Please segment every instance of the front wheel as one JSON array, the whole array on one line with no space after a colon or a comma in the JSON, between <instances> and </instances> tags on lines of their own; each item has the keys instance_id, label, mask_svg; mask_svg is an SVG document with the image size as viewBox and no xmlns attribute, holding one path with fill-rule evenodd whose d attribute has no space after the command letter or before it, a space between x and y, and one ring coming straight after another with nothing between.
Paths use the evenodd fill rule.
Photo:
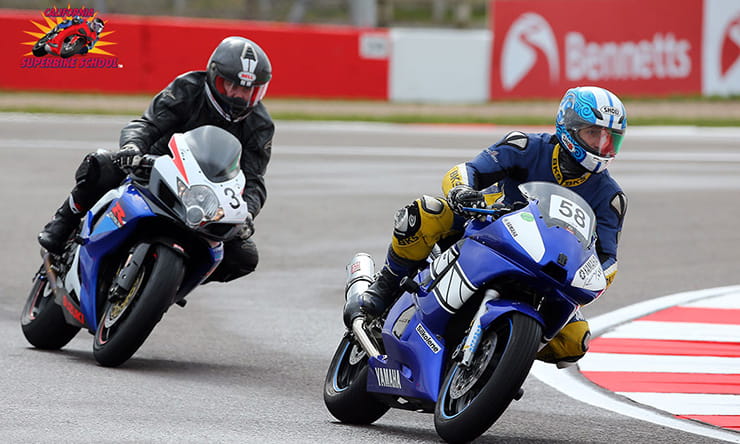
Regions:
<instances>
[{"instance_id":1,"label":"front wheel","mask_svg":"<svg viewBox=\"0 0 740 444\"><path fill-rule=\"evenodd\" d=\"M485 331L472 362L468 368L456 363L448 370L435 409L435 427L439 436L449 442L464 442L472 440L484 433L499 417L513 400L528 374L534 359L541 338L541 326L537 321L518 312L495 320Z\"/></svg>"},{"instance_id":2,"label":"front wheel","mask_svg":"<svg viewBox=\"0 0 740 444\"><path fill-rule=\"evenodd\" d=\"M102 365L108 367L119 366L130 358L144 342L174 299L184 275L184 266L182 258L170 249L158 244L151 249L139 270L129 292L113 302L107 301L94 338L93 351L95 359Z\"/></svg>"},{"instance_id":3,"label":"front wheel","mask_svg":"<svg viewBox=\"0 0 740 444\"><path fill-rule=\"evenodd\" d=\"M58 350L68 343L78 332L80 328L67 323L61 307L54 302L55 297L50 284L42 270L35 277L33 286L25 304L21 316L21 324L23 333L30 344L39 349Z\"/></svg>"},{"instance_id":4,"label":"front wheel","mask_svg":"<svg viewBox=\"0 0 740 444\"><path fill-rule=\"evenodd\" d=\"M60 57L64 58L68 58L76 54L80 53L86 45L85 39L78 37L73 37L68 41L62 42L62 47L60 51Z\"/></svg>"},{"instance_id":5,"label":"front wheel","mask_svg":"<svg viewBox=\"0 0 740 444\"><path fill-rule=\"evenodd\" d=\"M340 343L334 356L326 376L324 390L324 401L327 408L333 416L343 423L367 425L374 422L381 417L389 410L389 406L380 402L366 390L367 384L368 368L367 355L356 342L352 340L350 335L346 334Z\"/></svg>"}]
</instances>

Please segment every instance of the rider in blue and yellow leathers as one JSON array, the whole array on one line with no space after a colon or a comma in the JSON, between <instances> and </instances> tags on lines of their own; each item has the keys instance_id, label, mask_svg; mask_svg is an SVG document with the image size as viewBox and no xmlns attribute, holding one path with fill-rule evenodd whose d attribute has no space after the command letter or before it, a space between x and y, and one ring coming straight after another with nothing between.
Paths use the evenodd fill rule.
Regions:
<instances>
[{"instance_id":1,"label":"rider in blue and yellow leathers","mask_svg":"<svg viewBox=\"0 0 740 444\"><path fill-rule=\"evenodd\" d=\"M379 316L400 295L399 284L402 278L414 274L424 263L436 243L445 248L460 238L466 220L477 215L465 213L464 207L483 208L498 204L511 207L524 200L516 186L531 181L548 181L570 188L584 198L594 210L597 218L597 251L609 286L617 273L617 246L627 206L627 197L605 168L619 151L627 124L624 106L618 97L605 89L596 87L578 87L567 91L558 108L555 134L512 132L468 162L456 165L443 176L442 190L445 198L423 196L397 212L392 240L385 262L375 281L365 293L346 302L344 320L348 326L355 317L364 314ZM588 324L579 311L564 329L537 354L538 359L563 366L575 362L587 352L590 335Z\"/></svg>"}]
</instances>

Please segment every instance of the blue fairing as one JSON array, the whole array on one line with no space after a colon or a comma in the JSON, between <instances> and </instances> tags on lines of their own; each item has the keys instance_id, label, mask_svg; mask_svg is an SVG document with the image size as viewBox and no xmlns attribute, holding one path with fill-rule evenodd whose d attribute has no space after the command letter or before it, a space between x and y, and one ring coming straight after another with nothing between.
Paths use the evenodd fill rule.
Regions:
<instances>
[{"instance_id":1,"label":"blue fairing","mask_svg":"<svg viewBox=\"0 0 740 444\"><path fill-rule=\"evenodd\" d=\"M436 402L450 355L459 344L446 344L444 339L452 318L475 293L482 297L484 290L492 289L480 319L482 332L497 320L514 312L523 314L537 321L542 327L544 340L549 340L559 332L581 305L591 303L602 291L574 287L572 283L582 265L595 256L594 245L595 237L581 236L566 227L551 222L552 215L541 215L536 202L530 201L529 205L494 221L473 220L468 225L462 240L438 257L414 278L419 287L412 293L404 293L388 312L382 331L385 355L369 358L368 391ZM533 295L538 295L537 302L531 302Z\"/></svg>"},{"instance_id":2,"label":"blue fairing","mask_svg":"<svg viewBox=\"0 0 740 444\"><path fill-rule=\"evenodd\" d=\"M130 235L141 219L155 216L155 214L136 188L129 184L119 198L111 201L103 211L102 215L93 226L94 216L92 212L88 212L80 235L83 241L79 254L79 266L81 291L80 298L80 306L89 327L93 330L97 329L96 297L97 291L97 280L101 259L119 247Z\"/></svg>"},{"instance_id":3,"label":"blue fairing","mask_svg":"<svg viewBox=\"0 0 740 444\"><path fill-rule=\"evenodd\" d=\"M370 373L368 377L368 388L372 391L383 393L403 394L415 398L434 401L437 397L445 359L445 341L432 334L433 330L422 322L413 294L405 293L392 308L383 329L383 335L387 356L404 357L399 361L389 359L383 360L370 358ZM379 368L398 372L400 389L381 384L384 378L379 379L377 373ZM406 324L399 338L395 336L394 329L398 321L397 333ZM403 313L410 316L399 320ZM387 373L387 370L379 370Z\"/></svg>"}]
</instances>

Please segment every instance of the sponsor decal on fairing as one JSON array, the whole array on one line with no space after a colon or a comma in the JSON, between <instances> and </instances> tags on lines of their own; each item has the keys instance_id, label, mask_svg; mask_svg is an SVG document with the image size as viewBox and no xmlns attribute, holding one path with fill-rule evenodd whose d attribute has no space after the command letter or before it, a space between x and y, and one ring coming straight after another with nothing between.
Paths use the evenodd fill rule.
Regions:
<instances>
[{"instance_id":1,"label":"sponsor decal on fairing","mask_svg":"<svg viewBox=\"0 0 740 444\"><path fill-rule=\"evenodd\" d=\"M400 374L399 370L379 367L374 369L376 374L377 381L379 386L398 389L401 389Z\"/></svg>"},{"instance_id":2,"label":"sponsor decal on fairing","mask_svg":"<svg viewBox=\"0 0 740 444\"><path fill-rule=\"evenodd\" d=\"M606 286L606 280L600 262L596 256L592 255L577 271L571 284L572 286L594 291L603 290Z\"/></svg>"},{"instance_id":3,"label":"sponsor decal on fairing","mask_svg":"<svg viewBox=\"0 0 740 444\"><path fill-rule=\"evenodd\" d=\"M416 327L416 331L422 339L432 351L435 355L441 351L441 347L428 332L420 322Z\"/></svg>"}]
</instances>

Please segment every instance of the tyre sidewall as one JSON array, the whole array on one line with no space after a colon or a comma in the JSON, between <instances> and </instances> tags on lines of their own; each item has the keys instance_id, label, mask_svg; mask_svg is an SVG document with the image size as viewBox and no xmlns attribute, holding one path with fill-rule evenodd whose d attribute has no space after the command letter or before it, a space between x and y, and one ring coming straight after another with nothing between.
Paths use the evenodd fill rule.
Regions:
<instances>
[{"instance_id":1,"label":"tyre sidewall","mask_svg":"<svg viewBox=\"0 0 740 444\"><path fill-rule=\"evenodd\" d=\"M362 366L347 386L338 390L335 383L335 376L349 365L348 356L355 344L349 335L345 335L338 347L327 373L324 388L324 400L327 408L333 416L342 422L353 424L371 424L381 417L388 411L389 407L376 399L372 394L367 392L368 363L366 355L357 365Z\"/></svg>"},{"instance_id":2,"label":"tyre sidewall","mask_svg":"<svg viewBox=\"0 0 740 444\"><path fill-rule=\"evenodd\" d=\"M147 274L141 288L133 298L122 317L117 321L117 325L111 337L105 342L100 342L101 330L106 328L101 318L94 339L93 351L96 360L103 366L118 366L130 358L144 342L169 307L175 296L184 275L184 266L182 257L163 245L156 245L149 253L143 266ZM106 313L111 303L107 302L102 313Z\"/></svg>"},{"instance_id":3,"label":"tyre sidewall","mask_svg":"<svg viewBox=\"0 0 740 444\"><path fill-rule=\"evenodd\" d=\"M449 441L469 441L481 435L499 418L511 402L526 378L531 368L541 335L541 327L533 318L514 312L510 317L501 318L488 327L487 332L504 322L510 322L509 337L501 358L496 362L489 362L482 378L489 378L484 382L480 379L476 384L484 384L475 398L463 411L452 417L448 417L443 414L444 403L449 395L450 381L459 367L458 363L451 366L445 377L435 411L435 426L439 435Z\"/></svg>"},{"instance_id":4,"label":"tyre sidewall","mask_svg":"<svg viewBox=\"0 0 740 444\"><path fill-rule=\"evenodd\" d=\"M80 328L67 323L64 316L63 310L54 300L54 295L43 296L50 282L40 274L35 277L34 283L24 306L21 316L21 325L23 333L30 344L37 348L51 350L56 350L61 348L69 342L76 335ZM39 311L32 318L31 313L34 306L39 307Z\"/></svg>"}]
</instances>

